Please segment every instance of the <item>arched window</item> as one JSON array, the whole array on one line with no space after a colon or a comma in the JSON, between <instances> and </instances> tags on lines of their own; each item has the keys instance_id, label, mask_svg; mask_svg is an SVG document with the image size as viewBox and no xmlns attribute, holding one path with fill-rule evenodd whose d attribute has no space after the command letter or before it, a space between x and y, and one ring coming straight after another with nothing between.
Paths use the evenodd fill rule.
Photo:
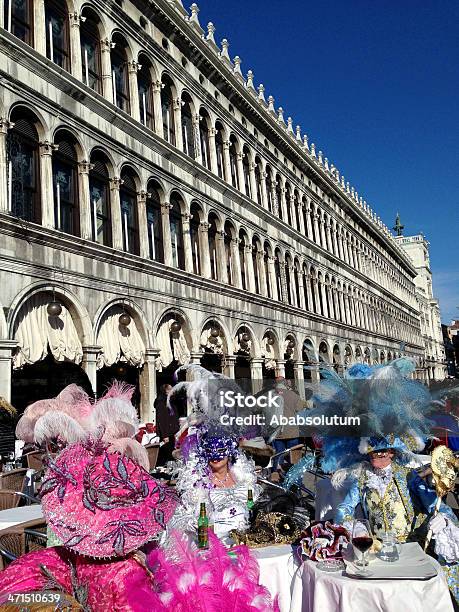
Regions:
<instances>
[{"instance_id":1,"label":"arched window","mask_svg":"<svg viewBox=\"0 0 459 612\"><path fill-rule=\"evenodd\" d=\"M265 273L266 283L267 296L272 299L272 293L271 280L269 260L270 252L269 245L265 242L264 251L264 269Z\"/></svg>"},{"instance_id":2,"label":"arched window","mask_svg":"<svg viewBox=\"0 0 459 612\"><path fill-rule=\"evenodd\" d=\"M46 47L46 57L65 70L70 71L69 29L69 21L68 10L65 2L60 2L57 0L45 0Z\"/></svg>"},{"instance_id":3,"label":"arched window","mask_svg":"<svg viewBox=\"0 0 459 612\"><path fill-rule=\"evenodd\" d=\"M210 120L206 110L201 108L199 115L199 128L200 140L201 156L203 165L209 170L211 170L211 162L209 140L209 122Z\"/></svg>"},{"instance_id":4,"label":"arched window","mask_svg":"<svg viewBox=\"0 0 459 612\"><path fill-rule=\"evenodd\" d=\"M60 130L55 137L55 144L58 148L53 153L53 181L55 213L55 227L66 233L78 236L80 231L79 222L78 195L78 166L75 137L63 130Z\"/></svg>"},{"instance_id":5,"label":"arched window","mask_svg":"<svg viewBox=\"0 0 459 612\"><path fill-rule=\"evenodd\" d=\"M303 279L303 291L305 308L307 311L311 311L312 309L311 305L309 300L308 289L310 286L309 277L306 265L303 265L302 271Z\"/></svg>"},{"instance_id":6,"label":"arched window","mask_svg":"<svg viewBox=\"0 0 459 612\"><path fill-rule=\"evenodd\" d=\"M224 232L225 234L224 239L226 260L227 272L228 283L234 286L233 261L232 242L234 235L234 230L232 226L227 222L224 227Z\"/></svg>"},{"instance_id":7,"label":"arched window","mask_svg":"<svg viewBox=\"0 0 459 612\"><path fill-rule=\"evenodd\" d=\"M28 221L41 224L41 214L39 180L39 138L36 126L37 121L33 113L25 109L17 108L11 114L11 120L14 124L14 128L8 131L7 142L8 176L8 208L13 215Z\"/></svg>"},{"instance_id":8,"label":"arched window","mask_svg":"<svg viewBox=\"0 0 459 612\"><path fill-rule=\"evenodd\" d=\"M85 20L81 20L80 31L81 50L82 62L83 80L86 85L99 93L102 93L101 72L100 38L99 25L100 21L96 13L87 7L84 7L82 14Z\"/></svg>"},{"instance_id":9,"label":"arched window","mask_svg":"<svg viewBox=\"0 0 459 612\"><path fill-rule=\"evenodd\" d=\"M141 64L141 68L137 75L140 117L141 123L153 131L155 127L154 122L153 90L151 73L152 69L151 63L147 56L143 55L139 57L139 63Z\"/></svg>"},{"instance_id":10,"label":"arched window","mask_svg":"<svg viewBox=\"0 0 459 612\"><path fill-rule=\"evenodd\" d=\"M139 237L137 207L137 195L136 180L134 172L129 168L124 168L121 174L121 178L123 182L120 188L120 199L123 242L123 248L125 251L135 255L139 255Z\"/></svg>"},{"instance_id":11,"label":"arched window","mask_svg":"<svg viewBox=\"0 0 459 612\"><path fill-rule=\"evenodd\" d=\"M164 263L164 253L163 242L162 221L161 208L160 189L159 185L153 180L150 180L147 186L147 191L151 194L147 201L147 205L146 207L150 258L160 263Z\"/></svg>"},{"instance_id":12,"label":"arched window","mask_svg":"<svg viewBox=\"0 0 459 612\"><path fill-rule=\"evenodd\" d=\"M163 123L163 131L164 139L172 145L175 146L176 142L175 137L175 127L173 107L172 83L170 79L167 75L163 75L162 79L161 100Z\"/></svg>"},{"instance_id":13,"label":"arched window","mask_svg":"<svg viewBox=\"0 0 459 612\"><path fill-rule=\"evenodd\" d=\"M311 298L312 302L310 308L311 312L318 313L317 295L316 292L316 280L315 275L314 275L311 270L310 280L311 294Z\"/></svg>"},{"instance_id":14,"label":"arched window","mask_svg":"<svg viewBox=\"0 0 459 612\"><path fill-rule=\"evenodd\" d=\"M279 301L282 301L283 297L282 285L281 272L281 262L280 264L281 256L280 251L276 248L275 255L275 263L274 261L275 269L275 276L276 280L278 297Z\"/></svg>"},{"instance_id":15,"label":"arched window","mask_svg":"<svg viewBox=\"0 0 459 612\"><path fill-rule=\"evenodd\" d=\"M282 199L281 180L279 175L276 175L276 190L275 188L276 194L278 213L278 215L281 220L283 220L283 214Z\"/></svg>"},{"instance_id":16,"label":"arched window","mask_svg":"<svg viewBox=\"0 0 459 612\"><path fill-rule=\"evenodd\" d=\"M285 267L284 265L285 271L286 284L287 294L287 300L289 304L293 305L292 285L291 270L291 261L290 256L286 256L285 261Z\"/></svg>"},{"instance_id":17,"label":"arched window","mask_svg":"<svg viewBox=\"0 0 459 612\"><path fill-rule=\"evenodd\" d=\"M250 155L248 147L244 147L243 150L243 159L242 159L244 179L245 192L248 197L252 198L250 179Z\"/></svg>"},{"instance_id":18,"label":"arched window","mask_svg":"<svg viewBox=\"0 0 459 612\"><path fill-rule=\"evenodd\" d=\"M293 270L295 286L296 294L296 306L299 307L301 306L300 295L300 294L299 271L297 261L296 263L295 261Z\"/></svg>"},{"instance_id":19,"label":"arched window","mask_svg":"<svg viewBox=\"0 0 459 612\"><path fill-rule=\"evenodd\" d=\"M300 221L300 208L298 194L295 190L294 199L295 217L297 230L300 231L300 226L301 228Z\"/></svg>"},{"instance_id":20,"label":"arched window","mask_svg":"<svg viewBox=\"0 0 459 612\"><path fill-rule=\"evenodd\" d=\"M257 191L256 198L257 196L257 202L261 205L263 205L262 179L261 162L259 158L255 158L255 179Z\"/></svg>"},{"instance_id":21,"label":"arched window","mask_svg":"<svg viewBox=\"0 0 459 612\"><path fill-rule=\"evenodd\" d=\"M172 207L169 214L172 252L172 260L173 266L183 270L185 269L183 243L182 215L181 206L181 199L175 192L171 197L171 203Z\"/></svg>"},{"instance_id":22,"label":"arched window","mask_svg":"<svg viewBox=\"0 0 459 612\"><path fill-rule=\"evenodd\" d=\"M224 159L223 126L218 122L217 122L215 126L216 130L215 143L216 147L217 167L218 176L226 181Z\"/></svg>"},{"instance_id":23,"label":"arched window","mask_svg":"<svg viewBox=\"0 0 459 612\"><path fill-rule=\"evenodd\" d=\"M190 225L190 234L192 254L193 264L193 272L198 275L202 274L201 273L200 241L199 243L200 229L201 217L200 213L201 211L199 206L195 203L193 203L190 210L191 214Z\"/></svg>"},{"instance_id":24,"label":"arched window","mask_svg":"<svg viewBox=\"0 0 459 612\"><path fill-rule=\"evenodd\" d=\"M211 212L208 219L209 223L208 236L209 246L210 266L211 276L212 280L218 280L217 252L216 240L217 232L217 216Z\"/></svg>"},{"instance_id":25,"label":"arched window","mask_svg":"<svg viewBox=\"0 0 459 612\"><path fill-rule=\"evenodd\" d=\"M236 139L234 135L231 135L230 140L229 154L230 160L231 176L232 186L239 190L239 181L237 165L237 157L238 153L237 148Z\"/></svg>"},{"instance_id":26,"label":"arched window","mask_svg":"<svg viewBox=\"0 0 459 612\"><path fill-rule=\"evenodd\" d=\"M115 105L122 110L128 113L130 112L129 89L128 64L127 47L127 43L122 35L116 33L113 37L112 41L115 45L111 51L112 83L113 93L113 97Z\"/></svg>"},{"instance_id":27,"label":"arched window","mask_svg":"<svg viewBox=\"0 0 459 612\"><path fill-rule=\"evenodd\" d=\"M191 100L190 96L186 92L182 96L181 119L181 124L183 144L183 150L185 154L194 159L195 157L195 141L193 123Z\"/></svg>"},{"instance_id":28,"label":"arched window","mask_svg":"<svg viewBox=\"0 0 459 612\"><path fill-rule=\"evenodd\" d=\"M248 288L247 282L246 267L246 248L247 240L245 235L242 230L239 235L239 255L240 263L241 277L242 289L247 290Z\"/></svg>"},{"instance_id":29,"label":"arched window","mask_svg":"<svg viewBox=\"0 0 459 612\"><path fill-rule=\"evenodd\" d=\"M109 175L106 156L101 152L97 151L92 154L90 159L92 167L89 174L90 203L91 207L92 231L92 236L93 240L101 244L108 246L112 245L111 233L110 190Z\"/></svg>"},{"instance_id":30,"label":"arched window","mask_svg":"<svg viewBox=\"0 0 459 612\"><path fill-rule=\"evenodd\" d=\"M284 196L285 195L287 214L287 222L291 227L292 225L292 220L291 199L291 191L290 186L288 183L286 186L285 192Z\"/></svg>"},{"instance_id":31,"label":"arched window","mask_svg":"<svg viewBox=\"0 0 459 612\"><path fill-rule=\"evenodd\" d=\"M261 292L260 288L260 284L258 264L258 253L261 249L260 244L257 238L253 238L252 243L252 259L254 275L255 287L255 293L260 294Z\"/></svg>"},{"instance_id":32,"label":"arched window","mask_svg":"<svg viewBox=\"0 0 459 612\"><path fill-rule=\"evenodd\" d=\"M33 4L32 0L5 0L4 11L4 26L8 31L21 40L29 45L33 45Z\"/></svg>"},{"instance_id":33,"label":"arched window","mask_svg":"<svg viewBox=\"0 0 459 612\"><path fill-rule=\"evenodd\" d=\"M267 166L266 173L266 187L268 202L268 210L272 213L274 209L273 200L273 185L271 172L271 168Z\"/></svg>"}]
</instances>

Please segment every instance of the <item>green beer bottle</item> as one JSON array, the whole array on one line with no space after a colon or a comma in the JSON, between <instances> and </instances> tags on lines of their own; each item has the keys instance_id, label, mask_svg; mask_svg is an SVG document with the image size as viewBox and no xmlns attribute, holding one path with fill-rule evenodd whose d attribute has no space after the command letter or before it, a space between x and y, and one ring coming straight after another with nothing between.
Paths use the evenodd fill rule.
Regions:
<instances>
[{"instance_id":1,"label":"green beer bottle","mask_svg":"<svg viewBox=\"0 0 459 612\"><path fill-rule=\"evenodd\" d=\"M253 522L254 518L254 507L253 492L250 488L248 491L247 503L246 506L248 510L249 518L249 522L250 526Z\"/></svg>"},{"instance_id":2,"label":"green beer bottle","mask_svg":"<svg viewBox=\"0 0 459 612\"><path fill-rule=\"evenodd\" d=\"M209 520L206 513L206 505L203 501L200 505L200 513L198 521L198 549L208 549L208 536Z\"/></svg>"}]
</instances>

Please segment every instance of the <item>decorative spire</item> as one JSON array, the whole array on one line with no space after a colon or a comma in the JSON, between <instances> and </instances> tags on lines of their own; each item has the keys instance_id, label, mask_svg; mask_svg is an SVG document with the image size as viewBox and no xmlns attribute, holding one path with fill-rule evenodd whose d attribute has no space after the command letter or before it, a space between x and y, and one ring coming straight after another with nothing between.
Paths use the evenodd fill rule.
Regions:
<instances>
[{"instance_id":1,"label":"decorative spire","mask_svg":"<svg viewBox=\"0 0 459 612\"><path fill-rule=\"evenodd\" d=\"M341 177L341 186L344 191L345 188L345 178L343 174Z\"/></svg>"},{"instance_id":2,"label":"decorative spire","mask_svg":"<svg viewBox=\"0 0 459 612\"><path fill-rule=\"evenodd\" d=\"M203 30L200 25L198 16L199 10L199 6L195 3L193 3L190 8L191 12L191 16L189 17L189 21L202 35L203 31Z\"/></svg>"},{"instance_id":3,"label":"decorative spire","mask_svg":"<svg viewBox=\"0 0 459 612\"><path fill-rule=\"evenodd\" d=\"M276 115L276 113L274 105L274 98L271 94L268 98L268 111L275 115Z\"/></svg>"},{"instance_id":4,"label":"decorative spire","mask_svg":"<svg viewBox=\"0 0 459 612\"><path fill-rule=\"evenodd\" d=\"M216 28L212 22L207 23L207 30L208 30L207 34L205 38L206 41L213 50L218 53L219 51L218 46L216 43L214 36Z\"/></svg>"},{"instance_id":5,"label":"decorative spire","mask_svg":"<svg viewBox=\"0 0 459 612\"><path fill-rule=\"evenodd\" d=\"M287 132L293 137L295 137L295 134L293 128L293 121L291 117L288 117L287 124Z\"/></svg>"},{"instance_id":6,"label":"decorative spire","mask_svg":"<svg viewBox=\"0 0 459 612\"><path fill-rule=\"evenodd\" d=\"M239 56L235 56L234 60L234 66L233 71L236 77L244 82L244 78L242 74L241 67L241 60Z\"/></svg>"},{"instance_id":7,"label":"decorative spire","mask_svg":"<svg viewBox=\"0 0 459 612\"><path fill-rule=\"evenodd\" d=\"M258 99L262 104L266 105L266 101L264 93L265 92L265 88L263 84L260 84L258 87Z\"/></svg>"},{"instance_id":8,"label":"decorative spire","mask_svg":"<svg viewBox=\"0 0 459 612\"><path fill-rule=\"evenodd\" d=\"M305 134L303 137L303 148L308 154L310 151L308 141L308 136Z\"/></svg>"},{"instance_id":9,"label":"decorative spire","mask_svg":"<svg viewBox=\"0 0 459 612\"><path fill-rule=\"evenodd\" d=\"M296 139L300 144L302 141L301 132L301 128L298 124L296 127Z\"/></svg>"},{"instance_id":10,"label":"decorative spire","mask_svg":"<svg viewBox=\"0 0 459 612\"><path fill-rule=\"evenodd\" d=\"M247 78L246 87L251 92L256 94L256 92L253 81L254 81L254 75L252 70L249 70L247 74Z\"/></svg>"},{"instance_id":11,"label":"decorative spire","mask_svg":"<svg viewBox=\"0 0 459 612\"><path fill-rule=\"evenodd\" d=\"M285 126L285 122L283 114L284 112L282 107L279 107L278 112L278 122L283 125Z\"/></svg>"},{"instance_id":12,"label":"decorative spire","mask_svg":"<svg viewBox=\"0 0 459 612\"><path fill-rule=\"evenodd\" d=\"M326 171L330 171L328 159L329 158L325 157L324 162L325 169Z\"/></svg>"},{"instance_id":13,"label":"decorative spire","mask_svg":"<svg viewBox=\"0 0 459 612\"><path fill-rule=\"evenodd\" d=\"M227 39L223 39L221 43L222 49L220 55L221 59L226 62L230 65L232 65L228 50L229 46L229 43Z\"/></svg>"},{"instance_id":14,"label":"decorative spire","mask_svg":"<svg viewBox=\"0 0 459 612\"><path fill-rule=\"evenodd\" d=\"M403 233L404 225L401 224L400 216L398 212L397 213L395 223L395 227L394 225L393 229L396 233L397 236L403 236Z\"/></svg>"},{"instance_id":15,"label":"decorative spire","mask_svg":"<svg viewBox=\"0 0 459 612\"><path fill-rule=\"evenodd\" d=\"M319 151L318 156L318 161L320 165L323 165L323 155L322 151Z\"/></svg>"},{"instance_id":16,"label":"decorative spire","mask_svg":"<svg viewBox=\"0 0 459 612\"><path fill-rule=\"evenodd\" d=\"M313 142L311 145L310 152L312 157L315 158L316 158L316 154L315 145Z\"/></svg>"}]
</instances>

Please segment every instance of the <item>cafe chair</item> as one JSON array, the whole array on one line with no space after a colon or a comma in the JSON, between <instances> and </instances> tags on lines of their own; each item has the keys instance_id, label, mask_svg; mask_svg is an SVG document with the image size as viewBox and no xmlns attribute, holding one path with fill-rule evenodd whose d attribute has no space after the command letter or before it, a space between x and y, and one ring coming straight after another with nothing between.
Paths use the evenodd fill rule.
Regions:
<instances>
[{"instance_id":1,"label":"cafe chair","mask_svg":"<svg viewBox=\"0 0 459 612\"><path fill-rule=\"evenodd\" d=\"M157 444L150 444L145 446L145 448L147 452L149 460L149 468L150 472L155 469L157 463L159 452L159 448L161 447Z\"/></svg>"},{"instance_id":2,"label":"cafe chair","mask_svg":"<svg viewBox=\"0 0 459 612\"><path fill-rule=\"evenodd\" d=\"M26 468L19 468L11 471L0 473L0 489L4 489L16 491L23 491L25 487L27 470Z\"/></svg>"},{"instance_id":3,"label":"cafe chair","mask_svg":"<svg viewBox=\"0 0 459 612\"><path fill-rule=\"evenodd\" d=\"M43 469L43 459L44 453L41 451L32 451L23 456L26 458L28 468L33 470L40 471Z\"/></svg>"},{"instance_id":4,"label":"cafe chair","mask_svg":"<svg viewBox=\"0 0 459 612\"><path fill-rule=\"evenodd\" d=\"M25 536L23 530L14 528L0 532L0 571L3 570L14 561L25 553Z\"/></svg>"},{"instance_id":5,"label":"cafe chair","mask_svg":"<svg viewBox=\"0 0 459 612\"><path fill-rule=\"evenodd\" d=\"M18 507L21 500L21 495L20 495L14 491L6 490L0 490L0 511Z\"/></svg>"}]
</instances>

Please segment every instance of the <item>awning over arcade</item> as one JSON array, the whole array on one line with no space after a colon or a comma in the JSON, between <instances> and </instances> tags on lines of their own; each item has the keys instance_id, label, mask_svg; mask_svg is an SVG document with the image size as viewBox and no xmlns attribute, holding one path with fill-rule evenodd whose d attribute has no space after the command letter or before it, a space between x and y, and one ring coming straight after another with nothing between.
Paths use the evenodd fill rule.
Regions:
<instances>
[{"instance_id":1,"label":"awning over arcade","mask_svg":"<svg viewBox=\"0 0 459 612\"><path fill-rule=\"evenodd\" d=\"M181 365L189 364L190 358L190 353L183 329L176 331L172 331L171 327L175 322L174 318L170 318L161 324L157 333L156 342L160 352L155 364L158 371L161 371L169 366L174 361Z\"/></svg>"},{"instance_id":2,"label":"awning over arcade","mask_svg":"<svg viewBox=\"0 0 459 612\"><path fill-rule=\"evenodd\" d=\"M27 364L33 364L46 358L49 350L56 361L70 361L77 364L81 363L83 355L82 346L74 323L70 313L63 303L61 303L61 314L52 316L46 310L52 298L47 294L38 294L30 298L22 307L18 315L18 321L14 337L18 344L18 348L13 358L13 368L18 369Z\"/></svg>"},{"instance_id":3,"label":"awning over arcade","mask_svg":"<svg viewBox=\"0 0 459 612\"><path fill-rule=\"evenodd\" d=\"M120 316L127 313L119 306L113 306L103 317L97 337L97 345L102 347L98 357L97 366L99 369L105 366L110 366L120 361L124 361L136 367L141 367L145 359L145 345L139 332L134 318L130 316L130 321L128 325L122 325L119 320Z\"/></svg>"}]
</instances>

